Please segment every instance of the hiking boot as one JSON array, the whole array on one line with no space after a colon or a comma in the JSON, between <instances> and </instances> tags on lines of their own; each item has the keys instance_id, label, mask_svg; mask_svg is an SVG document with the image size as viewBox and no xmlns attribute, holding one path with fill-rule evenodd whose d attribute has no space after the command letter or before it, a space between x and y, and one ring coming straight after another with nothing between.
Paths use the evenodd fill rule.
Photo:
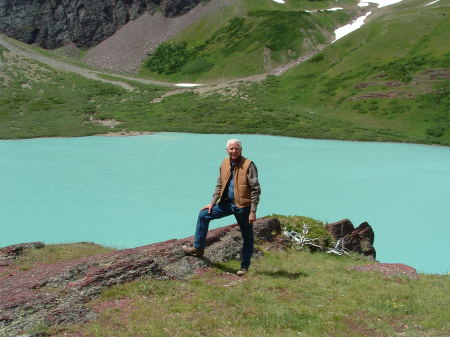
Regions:
<instances>
[{"instance_id":1,"label":"hiking boot","mask_svg":"<svg viewBox=\"0 0 450 337\"><path fill-rule=\"evenodd\" d=\"M236 272L236 275L239 276L244 276L247 272L248 274L248 269L244 268L242 268Z\"/></svg>"},{"instance_id":2,"label":"hiking boot","mask_svg":"<svg viewBox=\"0 0 450 337\"><path fill-rule=\"evenodd\" d=\"M199 258L203 257L204 253L204 249L188 246L182 246L182 250L184 251L186 255L190 256L194 256Z\"/></svg>"}]
</instances>

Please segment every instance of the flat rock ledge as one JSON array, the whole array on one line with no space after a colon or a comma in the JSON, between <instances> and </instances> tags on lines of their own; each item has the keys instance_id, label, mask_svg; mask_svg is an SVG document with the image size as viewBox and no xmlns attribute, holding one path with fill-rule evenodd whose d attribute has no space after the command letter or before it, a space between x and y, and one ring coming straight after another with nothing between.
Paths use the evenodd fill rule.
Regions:
<instances>
[{"instance_id":1,"label":"flat rock ledge","mask_svg":"<svg viewBox=\"0 0 450 337\"><path fill-rule=\"evenodd\" d=\"M353 266L347 268L348 270L352 270L364 272L377 272L382 274L387 277L403 277L416 280L420 278L416 270L416 269L406 265L397 263L374 263L370 264Z\"/></svg>"},{"instance_id":2,"label":"flat rock ledge","mask_svg":"<svg viewBox=\"0 0 450 337\"><path fill-rule=\"evenodd\" d=\"M0 336L15 336L42 323L49 325L82 322L95 318L95 313L84 304L97 296L101 291L110 286L142 278L165 279L186 279L216 263L239 258L242 241L238 225L235 224L208 231L206 254L202 259L186 256L181 249L182 245L192 242L193 237L178 240L174 240L82 258L70 261L37 266L29 270L18 270L14 269L0 277ZM281 232L280 222L275 218L260 218L254 224L255 239L260 242L273 241ZM33 243L6 247L0 250L0 260L6 261L14 257L22 251L29 248L38 249L42 243Z\"/></svg>"}]
</instances>

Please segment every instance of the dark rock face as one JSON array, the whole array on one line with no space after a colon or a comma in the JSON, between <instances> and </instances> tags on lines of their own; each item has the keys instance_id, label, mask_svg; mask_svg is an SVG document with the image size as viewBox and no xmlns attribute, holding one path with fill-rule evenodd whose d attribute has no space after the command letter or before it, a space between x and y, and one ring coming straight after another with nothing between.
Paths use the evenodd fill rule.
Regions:
<instances>
[{"instance_id":1,"label":"dark rock face","mask_svg":"<svg viewBox=\"0 0 450 337\"><path fill-rule=\"evenodd\" d=\"M27 43L36 43L45 48L56 48L73 42L77 47L87 47L95 45L112 35L118 29L132 19L136 18L145 11L154 11L158 5L166 17L173 17L182 15L197 5L202 0L54 0L50 1L36 0L0 0L0 32L4 33L9 36Z\"/></svg>"},{"instance_id":2,"label":"dark rock face","mask_svg":"<svg viewBox=\"0 0 450 337\"><path fill-rule=\"evenodd\" d=\"M163 12L166 17L174 17L182 15L186 13L197 5L201 0L176 0L178 1L170 0L162 0L160 4L160 6Z\"/></svg>"},{"instance_id":3,"label":"dark rock face","mask_svg":"<svg viewBox=\"0 0 450 337\"><path fill-rule=\"evenodd\" d=\"M343 240L344 248L364 255L373 257L375 260L376 256L376 251L373 246L374 240L374 232L371 226L366 222L362 223L356 229L350 220L345 219L334 223L327 224L326 228L332 235L335 240L341 239Z\"/></svg>"},{"instance_id":4,"label":"dark rock face","mask_svg":"<svg viewBox=\"0 0 450 337\"><path fill-rule=\"evenodd\" d=\"M83 304L93 298L107 287L125 282L143 278L168 279L185 279L217 262L225 261L239 257L242 244L241 235L237 224L212 230L208 234L205 255L202 259L186 256L180 247L192 240L192 237L180 240L170 240L165 242L88 257L70 261L38 266L29 270L15 270L6 275L0 275L0 336L13 336L19 331L28 329L39 323L52 324L83 322L93 318L96 314ZM265 218L256 220L254 226L256 239L261 242L272 241L281 230L279 219Z\"/></svg>"}]
</instances>

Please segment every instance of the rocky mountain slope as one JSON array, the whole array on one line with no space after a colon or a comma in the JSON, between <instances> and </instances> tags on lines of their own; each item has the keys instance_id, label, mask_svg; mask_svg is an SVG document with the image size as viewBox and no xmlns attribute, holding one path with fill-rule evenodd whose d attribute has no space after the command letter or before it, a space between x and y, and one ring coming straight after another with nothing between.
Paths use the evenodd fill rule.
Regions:
<instances>
[{"instance_id":1,"label":"rocky mountain slope","mask_svg":"<svg viewBox=\"0 0 450 337\"><path fill-rule=\"evenodd\" d=\"M31 0L0 0L0 31L16 39L29 43L36 43L45 48L56 48L72 42L80 47L87 47L95 45L112 35L123 25L147 11L154 13L159 7L164 17L174 17L184 14L197 5L202 0L76 0L72 1L60 0L49 1Z\"/></svg>"}]
</instances>

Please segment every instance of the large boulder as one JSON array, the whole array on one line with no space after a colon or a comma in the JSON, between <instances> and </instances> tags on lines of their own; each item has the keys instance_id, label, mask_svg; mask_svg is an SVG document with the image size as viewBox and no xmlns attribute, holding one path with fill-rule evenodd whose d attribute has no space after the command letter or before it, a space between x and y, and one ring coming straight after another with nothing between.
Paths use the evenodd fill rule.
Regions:
<instances>
[{"instance_id":1,"label":"large boulder","mask_svg":"<svg viewBox=\"0 0 450 337\"><path fill-rule=\"evenodd\" d=\"M33 249L40 249L44 247L44 243L43 243L39 241L35 241L37 242L24 243L12 245L0 248L0 259L3 258L15 258L23 254L26 250Z\"/></svg>"},{"instance_id":2,"label":"large boulder","mask_svg":"<svg viewBox=\"0 0 450 337\"><path fill-rule=\"evenodd\" d=\"M374 240L374 232L371 226L366 222L362 223L355 229L351 221L347 219L344 219L334 223L330 223L326 225L326 229L330 232L335 240L341 239L343 242L343 247L348 250L354 252L375 258L376 258L376 251L373 246Z\"/></svg>"}]
</instances>

